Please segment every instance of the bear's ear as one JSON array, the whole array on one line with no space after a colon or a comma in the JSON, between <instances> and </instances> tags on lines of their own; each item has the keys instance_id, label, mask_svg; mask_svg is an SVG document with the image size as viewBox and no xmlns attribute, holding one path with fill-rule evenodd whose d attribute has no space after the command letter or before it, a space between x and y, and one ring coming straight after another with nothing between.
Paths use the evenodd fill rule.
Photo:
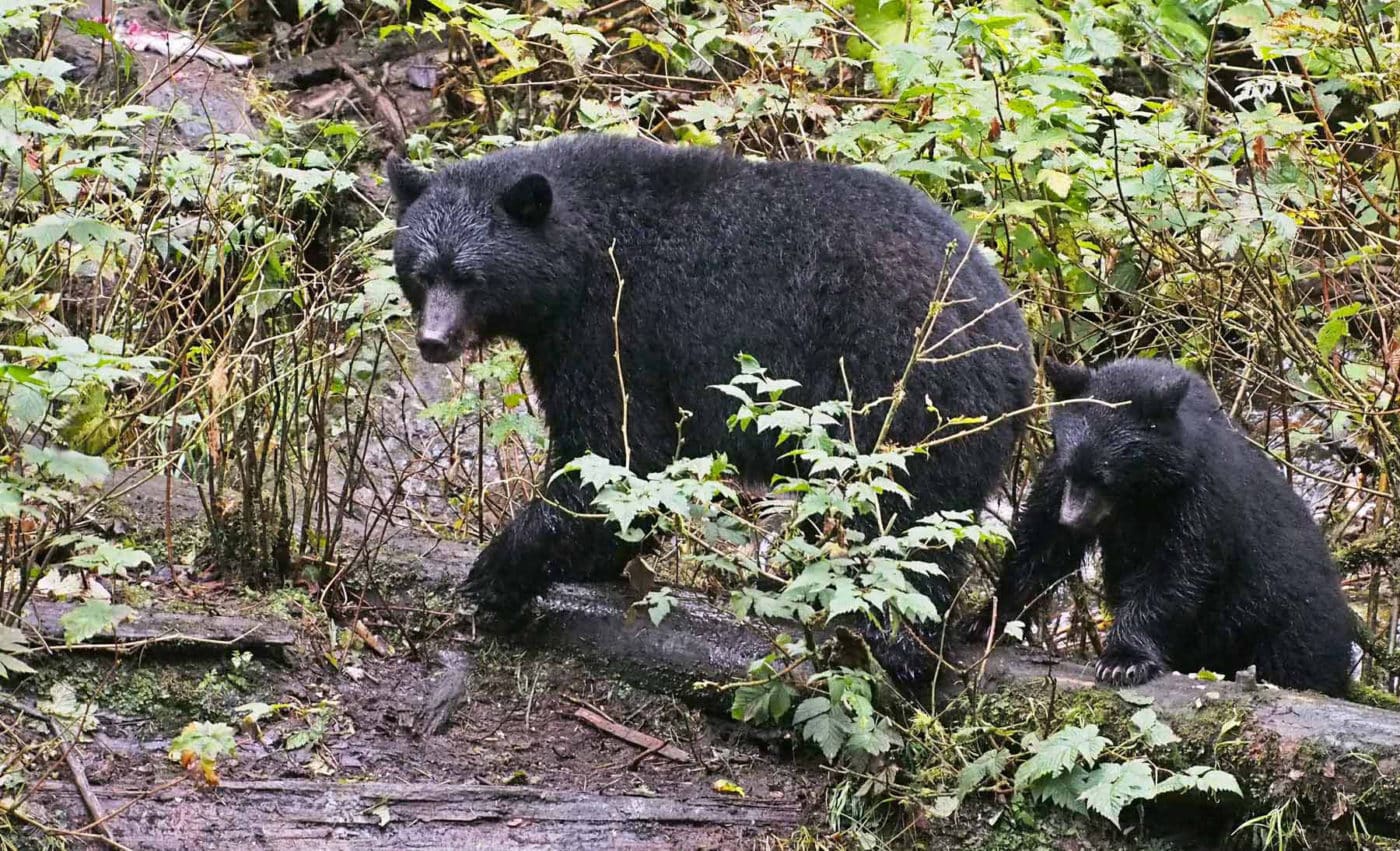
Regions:
<instances>
[{"instance_id":1,"label":"bear's ear","mask_svg":"<svg viewBox=\"0 0 1400 851\"><path fill-rule=\"evenodd\" d=\"M1174 416L1190 387L1190 375L1182 375L1164 377L1145 392L1141 398L1132 406L1139 409L1140 416L1149 419L1164 420Z\"/></svg>"},{"instance_id":2,"label":"bear's ear","mask_svg":"<svg viewBox=\"0 0 1400 851\"><path fill-rule=\"evenodd\" d=\"M537 225L547 217L552 205L552 190L548 180L540 174L528 174L517 181L503 193L500 199L501 206L508 215L525 225Z\"/></svg>"},{"instance_id":3,"label":"bear's ear","mask_svg":"<svg viewBox=\"0 0 1400 851\"><path fill-rule=\"evenodd\" d=\"M1086 367L1061 363L1054 360L1047 360L1044 367L1047 380L1051 386L1057 399L1061 401L1076 398L1082 398L1089 384L1090 372Z\"/></svg>"},{"instance_id":4,"label":"bear's ear","mask_svg":"<svg viewBox=\"0 0 1400 851\"><path fill-rule=\"evenodd\" d=\"M400 210L406 209L421 196L431 182L431 173L415 166L407 160L397 154L392 154L386 159L385 170L392 192Z\"/></svg>"}]
</instances>

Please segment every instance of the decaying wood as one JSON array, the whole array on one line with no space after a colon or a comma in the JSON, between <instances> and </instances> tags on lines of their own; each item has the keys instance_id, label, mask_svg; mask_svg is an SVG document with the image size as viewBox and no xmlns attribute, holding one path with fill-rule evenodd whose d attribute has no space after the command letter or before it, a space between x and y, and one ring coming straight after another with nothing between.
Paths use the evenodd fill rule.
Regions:
<instances>
[{"instance_id":1,"label":"decaying wood","mask_svg":"<svg viewBox=\"0 0 1400 851\"><path fill-rule=\"evenodd\" d=\"M149 611L138 611L138 619L118 624L115 639L110 631L94 636L83 644L109 647L115 644L118 649L158 643L191 644L211 644L240 648L266 648L293 645L296 637L291 627L281 622L256 620L242 617ZM34 601L25 610L25 625L39 633L46 641L62 644L66 635L60 619L67 612L76 608L75 604Z\"/></svg>"},{"instance_id":2,"label":"decaying wood","mask_svg":"<svg viewBox=\"0 0 1400 851\"><path fill-rule=\"evenodd\" d=\"M0 704L12 710L45 723L49 728L53 736L59 740L63 748L63 756L76 792L89 816L91 825L97 837L107 846L118 849L122 847L115 840L106 824L107 816L103 806L92 790L76 744L54 718L26 705L0 698Z\"/></svg>"},{"instance_id":3,"label":"decaying wood","mask_svg":"<svg viewBox=\"0 0 1400 851\"><path fill-rule=\"evenodd\" d=\"M333 82L343 76L342 63L356 70L402 59L417 53L419 47L416 41L406 36L394 36L383 40L368 48L361 42L346 41L299 56L268 69L262 77L273 89L304 89Z\"/></svg>"},{"instance_id":4,"label":"decaying wood","mask_svg":"<svg viewBox=\"0 0 1400 851\"><path fill-rule=\"evenodd\" d=\"M469 689L472 665L470 657L458 651L444 650L439 657L439 669L432 679L431 686L414 721L414 734L420 737L436 735L447 729L453 716L466 698Z\"/></svg>"},{"instance_id":5,"label":"decaying wood","mask_svg":"<svg viewBox=\"0 0 1400 851\"><path fill-rule=\"evenodd\" d=\"M401 148L408 136L408 130L401 115L392 100L382 91L371 86L367 80L346 62L342 61L336 64L342 74L349 80L366 107L372 112L378 121L384 134L395 148Z\"/></svg>"},{"instance_id":6,"label":"decaying wood","mask_svg":"<svg viewBox=\"0 0 1400 851\"><path fill-rule=\"evenodd\" d=\"M393 655L393 648L381 637L373 633L363 620L355 619L352 625L352 632L360 638L371 651L381 658Z\"/></svg>"},{"instance_id":7,"label":"decaying wood","mask_svg":"<svg viewBox=\"0 0 1400 851\"><path fill-rule=\"evenodd\" d=\"M226 783L215 789L176 788L150 796L146 790L107 787L97 790L105 800L131 805L108 822L116 841L147 851L268 848L290 851L301 849L429 849L606 848L652 849L745 847L761 834L788 833L802 821L802 807L791 802L699 796L691 799L613 795L545 790L521 786L388 783L351 783L289 780Z\"/></svg>"},{"instance_id":8,"label":"decaying wood","mask_svg":"<svg viewBox=\"0 0 1400 851\"><path fill-rule=\"evenodd\" d=\"M654 753L670 760L680 763L688 763L692 761L691 755L677 747L658 738L618 723L586 708L580 707L573 714L575 718L607 734L633 745L644 749L645 753Z\"/></svg>"}]
</instances>

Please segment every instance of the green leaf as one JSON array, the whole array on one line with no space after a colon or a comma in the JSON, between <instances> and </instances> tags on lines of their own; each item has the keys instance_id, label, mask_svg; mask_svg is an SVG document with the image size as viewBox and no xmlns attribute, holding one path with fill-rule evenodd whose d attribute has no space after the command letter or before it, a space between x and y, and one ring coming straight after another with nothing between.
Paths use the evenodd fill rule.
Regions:
<instances>
[{"instance_id":1,"label":"green leaf","mask_svg":"<svg viewBox=\"0 0 1400 851\"><path fill-rule=\"evenodd\" d=\"M1339 308L1331 312L1328 320L1319 331L1317 335L1317 350L1320 357L1325 359L1330 356L1343 337L1349 335L1349 325L1347 320L1359 312L1361 305L1357 303L1352 303Z\"/></svg>"},{"instance_id":2,"label":"green leaf","mask_svg":"<svg viewBox=\"0 0 1400 851\"><path fill-rule=\"evenodd\" d=\"M65 642L69 645L81 643L105 631L114 630L118 624L135 618L136 614L135 610L125 605L114 605L106 601L91 599L65 613L59 619L65 631Z\"/></svg>"},{"instance_id":3,"label":"green leaf","mask_svg":"<svg viewBox=\"0 0 1400 851\"><path fill-rule=\"evenodd\" d=\"M955 796L948 795L937 797L930 813L936 818L943 819L951 817L957 811L961 804L961 800Z\"/></svg>"},{"instance_id":4,"label":"green leaf","mask_svg":"<svg viewBox=\"0 0 1400 851\"><path fill-rule=\"evenodd\" d=\"M9 484L0 483L0 519L14 519L19 517L22 509L22 493Z\"/></svg>"},{"instance_id":5,"label":"green leaf","mask_svg":"<svg viewBox=\"0 0 1400 851\"><path fill-rule=\"evenodd\" d=\"M218 781L213 769L220 758L232 756L237 752L233 728L226 723L190 722L171 743L168 758L187 767L196 761L200 764L206 780L212 784Z\"/></svg>"},{"instance_id":6,"label":"green leaf","mask_svg":"<svg viewBox=\"0 0 1400 851\"><path fill-rule=\"evenodd\" d=\"M1145 694L1125 690L1116 692L1119 698L1130 705L1141 706L1149 706L1156 702L1154 697Z\"/></svg>"},{"instance_id":7,"label":"green leaf","mask_svg":"<svg viewBox=\"0 0 1400 851\"><path fill-rule=\"evenodd\" d=\"M1400 100L1389 100L1373 104L1369 107L1378 118L1388 118L1400 112Z\"/></svg>"},{"instance_id":8,"label":"green leaf","mask_svg":"<svg viewBox=\"0 0 1400 851\"><path fill-rule=\"evenodd\" d=\"M1144 740L1149 747L1156 747L1178 742L1179 738L1168 725L1160 721L1153 710L1149 708L1144 708L1135 713L1130 720L1143 736Z\"/></svg>"},{"instance_id":9,"label":"green leaf","mask_svg":"<svg viewBox=\"0 0 1400 851\"><path fill-rule=\"evenodd\" d=\"M34 673L34 669L17 657L32 652L22 631L13 627L0 625L0 679L7 679L10 673Z\"/></svg>"},{"instance_id":10,"label":"green leaf","mask_svg":"<svg viewBox=\"0 0 1400 851\"><path fill-rule=\"evenodd\" d=\"M1092 766L1110 741L1099 735L1097 725L1065 727L1044 741L1035 743L1033 756L1019 767L1015 776L1015 784L1018 789L1029 789L1047 778L1059 776L1081 761L1087 766Z\"/></svg>"},{"instance_id":11,"label":"green leaf","mask_svg":"<svg viewBox=\"0 0 1400 851\"><path fill-rule=\"evenodd\" d=\"M852 612L863 611L865 607L864 601L860 597L855 584L848 579L838 579L835 584L835 589L826 605L828 618L834 618L840 615Z\"/></svg>"},{"instance_id":12,"label":"green leaf","mask_svg":"<svg viewBox=\"0 0 1400 851\"><path fill-rule=\"evenodd\" d=\"M69 213L53 213L41 217L19 231L20 235L32 241L37 249L43 250L51 247L61 240L66 239L75 242L99 246L131 239L131 234L98 219L73 215Z\"/></svg>"},{"instance_id":13,"label":"green leaf","mask_svg":"<svg viewBox=\"0 0 1400 851\"><path fill-rule=\"evenodd\" d=\"M1177 36L1192 58L1204 57L1210 45L1210 38L1204 27L1193 17L1185 4L1179 0L1161 0L1157 6L1157 24L1171 34Z\"/></svg>"},{"instance_id":14,"label":"green leaf","mask_svg":"<svg viewBox=\"0 0 1400 851\"><path fill-rule=\"evenodd\" d=\"M83 567L96 569L100 575L108 575L114 573L125 574L126 569L152 564L152 558L145 551L98 539L92 549L69 559L69 564L76 567Z\"/></svg>"},{"instance_id":15,"label":"green leaf","mask_svg":"<svg viewBox=\"0 0 1400 851\"><path fill-rule=\"evenodd\" d=\"M890 725L887 719L870 714L859 716L853 720L851 732L848 734L846 746L850 751L876 756L886 752L901 740L898 734Z\"/></svg>"},{"instance_id":16,"label":"green leaf","mask_svg":"<svg viewBox=\"0 0 1400 851\"><path fill-rule=\"evenodd\" d=\"M49 401L41 392L30 386L19 384L10 384L0 396L0 402L3 406L10 428L21 434L44 420L49 411Z\"/></svg>"},{"instance_id":17,"label":"green leaf","mask_svg":"<svg viewBox=\"0 0 1400 851\"><path fill-rule=\"evenodd\" d=\"M1003 748L985 752L975 760L964 767L959 773L957 790L960 797L972 793L985 783L1000 777L1011 758L1010 752Z\"/></svg>"},{"instance_id":18,"label":"green leaf","mask_svg":"<svg viewBox=\"0 0 1400 851\"><path fill-rule=\"evenodd\" d=\"M1324 359L1330 356L1342 339L1348 332L1348 323L1343 319L1332 318L1318 332L1316 345L1319 356Z\"/></svg>"},{"instance_id":19,"label":"green leaf","mask_svg":"<svg viewBox=\"0 0 1400 851\"><path fill-rule=\"evenodd\" d=\"M1154 794L1166 794L1184 791L1199 791L1213 796L1222 792L1242 797L1242 793L1237 780L1231 773L1206 766L1192 766L1183 772L1172 775L1157 785Z\"/></svg>"},{"instance_id":20,"label":"green leaf","mask_svg":"<svg viewBox=\"0 0 1400 851\"><path fill-rule=\"evenodd\" d=\"M1220 15L1220 21L1227 25L1244 29L1249 29L1267 24L1273 18L1268 9L1261 0L1249 0L1249 2L1238 3L1222 11Z\"/></svg>"},{"instance_id":21,"label":"green leaf","mask_svg":"<svg viewBox=\"0 0 1400 851\"><path fill-rule=\"evenodd\" d=\"M831 704L828 698L823 696L816 696L804 700L798 707L793 719L793 725L800 725L815 717L830 712Z\"/></svg>"},{"instance_id":22,"label":"green leaf","mask_svg":"<svg viewBox=\"0 0 1400 851\"><path fill-rule=\"evenodd\" d=\"M846 742L846 736L849 729L849 721L838 711L830 711L813 717L803 725L803 735L805 739L816 744L821 750L827 760L834 760Z\"/></svg>"},{"instance_id":23,"label":"green leaf","mask_svg":"<svg viewBox=\"0 0 1400 851\"><path fill-rule=\"evenodd\" d=\"M1156 787L1151 766L1145 760L1135 759L1123 764L1109 763L1098 767L1091 771L1086 779L1086 787L1078 796L1088 809L1103 816L1118 827L1120 814L1124 807L1137 801L1150 799L1154 796Z\"/></svg>"},{"instance_id":24,"label":"green leaf","mask_svg":"<svg viewBox=\"0 0 1400 851\"><path fill-rule=\"evenodd\" d=\"M643 597L640 603L647 607L649 617L654 626L660 626L661 622L672 610L676 601L669 591L663 589L651 591Z\"/></svg>"},{"instance_id":25,"label":"green leaf","mask_svg":"<svg viewBox=\"0 0 1400 851\"><path fill-rule=\"evenodd\" d=\"M110 473L110 469L104 459L70 450L26 445L23 450L25 460L39 466L47 473L79 486L100 484Z\"/></svg>"}]
</instances>

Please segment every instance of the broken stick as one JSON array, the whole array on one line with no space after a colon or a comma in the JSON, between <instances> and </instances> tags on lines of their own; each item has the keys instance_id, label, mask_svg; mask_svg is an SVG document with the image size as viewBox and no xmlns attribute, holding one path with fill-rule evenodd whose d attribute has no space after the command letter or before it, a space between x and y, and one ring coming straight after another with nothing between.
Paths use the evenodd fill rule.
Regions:
<instances>
[{"instance_id":1,"label":"broken stick","mask_svg":"<svg viewBox=\"0 0 1400 851\"><path fill-rule=\"evenodd\" d=\"M693 760L690 754L658 738L607 719L588 709L580 707L573 712L574 717L605 733L642 749L678 763L689 763Z\"/></svg>"}]
</instances>

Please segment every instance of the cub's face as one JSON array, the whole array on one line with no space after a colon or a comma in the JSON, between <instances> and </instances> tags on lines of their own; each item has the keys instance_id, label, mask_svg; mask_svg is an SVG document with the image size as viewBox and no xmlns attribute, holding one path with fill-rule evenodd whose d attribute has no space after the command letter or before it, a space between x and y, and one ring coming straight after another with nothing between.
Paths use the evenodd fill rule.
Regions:
<instances>
[{"instance_id":1,"label":"cub's face","mask_svg":"<svg viewBox=\"0 0 1400 851\"><path fill-rule=\"evenodd\" d=\"M1058 403L1052 414L1051 425L1055 443L1054 462L1063 473L1065 484L1059 514L1060 525L1083 534L1092 534L1123 508L1149 501L1193 476L1179 410L1191 383L1187 374L1155 368L1134 376L1128 369L1110 366L1099 372L1047 363L1047 373Z\"/></svg>"},{"instance_id":2,"label":"cub's face","mask_svg":"<svg viewBox=\"0 0 1400 851\"><path fill-rule=\"evenodd\" d=\"M480 179L437 177L394 156L386 163L386 172L399 209L399 227L393 247L397 280L417 319L416 343L424 360L439 363L455 360L467 349L496 336L518 336L536 312L540 281L550 275L543 235L554 202L549 181L538 173L521 175L496 186L489 169L480 169Z\"/></svg>"}]
</instances>

